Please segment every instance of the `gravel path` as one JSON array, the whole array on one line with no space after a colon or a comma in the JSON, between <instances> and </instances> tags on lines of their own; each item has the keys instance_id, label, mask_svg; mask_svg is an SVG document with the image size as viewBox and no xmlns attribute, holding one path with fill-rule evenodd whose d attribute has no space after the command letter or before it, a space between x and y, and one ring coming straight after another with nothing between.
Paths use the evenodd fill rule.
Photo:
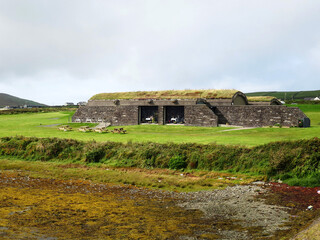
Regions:
<instances>
[{"instance_id":1,"label":"gravel path","mask_svg":"<svg viewBox=\"0 0 320 240\"><path fill-rule=\"evenodd\" d=\"M220 132L224 132L233 131L242 130L253 129L257 127L240 127L238 128L224 130L218 131Z\"/></svg>"},{"instance_id":2,"label":"gravel path","mask_svg":"<svg viewBox=\"0 0 320 240\"><path fill-rule=\"evenodd\" d=\"M59 125L61 124L53 124L49 125L40 125L37 127L54 127Z\"/></svg>"}]
</instances>

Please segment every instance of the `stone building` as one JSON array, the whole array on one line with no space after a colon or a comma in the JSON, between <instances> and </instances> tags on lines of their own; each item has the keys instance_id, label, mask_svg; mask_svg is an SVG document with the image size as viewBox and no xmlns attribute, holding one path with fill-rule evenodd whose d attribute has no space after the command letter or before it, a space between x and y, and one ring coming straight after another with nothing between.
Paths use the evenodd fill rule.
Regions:
<instances>
[{"instance_id":1,"label":"stone building","mask_svg":"<svg viewBox=\"0 0 320 240\"><path fill-rule=\"evenodd\" d=\"M288 107L284 106L277 100L272 98L262 101L256 98L254 102L249 101L244 93L234 90L194 90L172 91L136 92L119 93L99 94L92 97L88 102L86 106L81 106L77 111L72 118L73 122L106 122L116 126L125 125L152 124L183 124L187 126L198 126L215 127L222 124L250 127L272 126L279 123L283 126L298 126L300 120L304 120L308 122L307 116L297 107Z\"/></svg>"}]
</instances>

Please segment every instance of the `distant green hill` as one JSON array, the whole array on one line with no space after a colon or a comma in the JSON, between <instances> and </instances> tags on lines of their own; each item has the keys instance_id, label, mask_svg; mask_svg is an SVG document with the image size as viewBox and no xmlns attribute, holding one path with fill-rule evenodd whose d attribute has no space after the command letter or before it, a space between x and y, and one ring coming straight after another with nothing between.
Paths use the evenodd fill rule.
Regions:
<instances>
[{"instance_id":1,"label":"distant green hill","mask_svg":"<svg viewBox=\"0 0 320 240\"><path fill-rule=\"evenodd\" d=\"M27 105L28 106L45 106L47 105L36 102L24 99L19 98L8 94L2 93L0 93L0 107L10 106L11 107L15 107Z\"/></svg>"},{"instance_id":2,"label":"distant green hill","mask_svg":"<svg viewBox=\"0 0 320 240\"><path fill-rule=\"evenodd\" d=\"M295 100L307 98L312 98L319 97L320 95L320 90L315 90L313 91L280 91L282 92L277 91L263 92L259 92L245 93L247 97L248 96L272 96L282 100Z\"/></svg>"}]
</instances>

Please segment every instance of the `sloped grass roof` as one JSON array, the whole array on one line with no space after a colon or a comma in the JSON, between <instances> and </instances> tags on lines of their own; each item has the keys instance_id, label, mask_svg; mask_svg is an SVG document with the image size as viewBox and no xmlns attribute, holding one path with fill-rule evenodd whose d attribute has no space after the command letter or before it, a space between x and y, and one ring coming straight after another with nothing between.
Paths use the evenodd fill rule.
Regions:
<instances>
[{"instance_id":1,"label":"sloped grass roof","mask_svg":"<svg viewBox=\"0 0 320 240\"><path fill-rule=\"evenodd\" d=\"M103 93L94 95L90 100L100 100L121 99L195 99L199 98L214 99L231 99L238 90L230 89L232 90L226 89L218 90L211 89L207 90L176 90L154 91L147 91L125 92Z\"/></svg>"}]
</instances>

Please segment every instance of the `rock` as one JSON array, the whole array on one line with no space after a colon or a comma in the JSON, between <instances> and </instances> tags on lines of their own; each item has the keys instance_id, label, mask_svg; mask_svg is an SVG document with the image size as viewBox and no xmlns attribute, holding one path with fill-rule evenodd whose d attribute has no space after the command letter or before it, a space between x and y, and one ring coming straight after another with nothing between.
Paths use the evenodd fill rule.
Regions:
<instances>
[{"instance_id":1,"label":"rock","mask_svg":"<svg viewBox=\"0 0 320 240\"><path fill-rule=\"evenodd\" d=\"M311 206L307 206L309 207L305 210L313 210L313 206L309 205Z\"/></svg>"}]
</instances>

